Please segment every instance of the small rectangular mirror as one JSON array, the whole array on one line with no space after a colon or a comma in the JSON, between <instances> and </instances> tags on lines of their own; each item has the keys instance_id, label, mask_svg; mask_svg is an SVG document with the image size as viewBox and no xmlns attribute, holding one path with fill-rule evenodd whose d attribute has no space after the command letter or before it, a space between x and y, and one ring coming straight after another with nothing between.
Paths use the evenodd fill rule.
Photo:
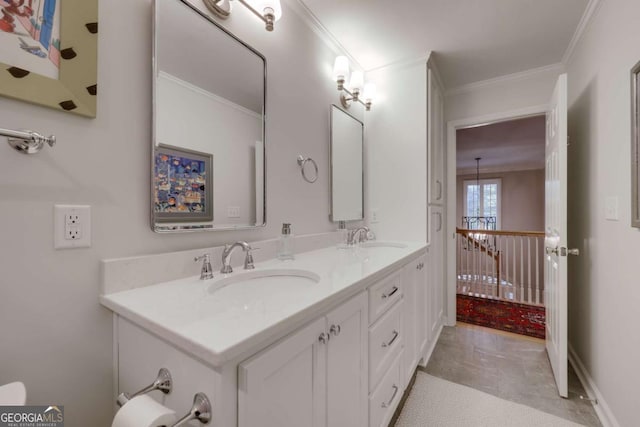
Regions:
<instances>
[{"instance_id":1,"label":"small rectangular mirror","mask_svg":"<svg viewBox=\"0 0 640 427\"><path fill-rule=\"evenodd\" d=\"M331 171L332 205L331 219L335 222L342 221L355 221L364 219L363 174L364 176L363 162L364 126L361 121L333 104L330 111L331 133Z\"/></svg>"},{"instance_id":2,"label":"small rectangular mirror","mask_svg":"<svg viewBox=\"0 0 640 427\"><path fill-rule=\"evenodd\" d=\"M252 228L265 225L265 137L266 61L262 55L220 26L200 10L184 0L155 0L154 5L153 117L152 184L152 229L157 232L169 232Z\"/></svg>"},{"instance_id":3,"label":"small rectangular mirror","mask_svg":"<svg viewBox=\"0 0 640 427\"><path fill-rule=\"evenodd\" d=\"M632 115L631 120L632 131L631 146L631 172L632 186L631 205L632 209L631 216L631 225L640 229L640 62L633 67L631 74Z\"/></svg>"}]
</instances>

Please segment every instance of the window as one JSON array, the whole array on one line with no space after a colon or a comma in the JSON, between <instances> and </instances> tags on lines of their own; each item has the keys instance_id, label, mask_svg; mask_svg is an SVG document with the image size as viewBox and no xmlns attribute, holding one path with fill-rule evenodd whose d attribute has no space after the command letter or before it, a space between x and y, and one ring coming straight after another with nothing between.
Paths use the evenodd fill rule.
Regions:
<instances>
[{"instance_id":1,"label":"window","mask_svg":"<svg viewBox=\"0 0 640 427\"><path fill-rule=\"evenodd\" d=\"M465 180L463 184L464 188L463 201L464 205L463 216L469 219L468 223L462 226L469 229L493 229L493 226L488 226L489 218L495 218L496 229L500 229L501 193L501 179L484 179L479 181L473 180Z\"/></svg>"}]
</instances>

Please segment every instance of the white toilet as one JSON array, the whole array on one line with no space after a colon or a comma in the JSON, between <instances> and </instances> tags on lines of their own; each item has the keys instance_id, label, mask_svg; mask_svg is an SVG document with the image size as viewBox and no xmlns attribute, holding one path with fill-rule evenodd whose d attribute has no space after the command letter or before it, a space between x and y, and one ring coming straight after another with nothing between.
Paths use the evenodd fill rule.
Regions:
<instances>
[{"instance_id":1,"label":"white toilet","mask_svg":"<svg viewBox=\"0 0 640 427\"><path fill-rule=\"evenodd\" d=\"M26 404L26 388L22 382L14 382L1 386L0 387L0 406L20 406Z\"/></svg>"}]
</instances>

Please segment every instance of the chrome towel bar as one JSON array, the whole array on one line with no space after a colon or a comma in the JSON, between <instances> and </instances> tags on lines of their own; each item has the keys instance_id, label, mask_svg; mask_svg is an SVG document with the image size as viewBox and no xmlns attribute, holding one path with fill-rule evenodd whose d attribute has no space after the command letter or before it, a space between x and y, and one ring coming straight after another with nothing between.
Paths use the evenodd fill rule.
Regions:
<instances>
[{"instance_id":1,"label":"chrome towel bar","mask_svg":"<svg viewBox=\"0 0 640 427\"><path fill-rule=\"evenodd\" d=\"M0 128L0 136L4 136L8 138L8 143L16 150L24 154L33 154L38 152L41 150L45 143L52 147L56 144L56 138L53 134L47 137L36 132L30 131L19 131Z\"/></svg>"},{"instance_id":2,"label":"chrome towel bar","mask_svg":"<svg viewBox=\"0 0 640 427\"><path fill-rule=\"evenodd\" d=\"M170 372L166 368L161 368L158 373L157 377L153 383L132 395L125 392L121 393L117 398L117 404L121 407L127 403L128 401L137 396L148 393L155 390L159 390L166 394L170 393L172 389L172 380Z\"/></svg>"}]
</instances>

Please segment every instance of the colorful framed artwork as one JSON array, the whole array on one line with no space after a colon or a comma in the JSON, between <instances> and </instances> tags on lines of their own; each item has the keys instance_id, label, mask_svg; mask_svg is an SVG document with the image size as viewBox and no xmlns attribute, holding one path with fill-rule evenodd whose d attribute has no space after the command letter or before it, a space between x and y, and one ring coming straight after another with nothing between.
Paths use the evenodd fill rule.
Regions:
<instances>
[{"instance_id":1,"label":"colorful framed artwork","mask_svg":"<svg viewBox=\"0 0 640 427\"><path fill-rule=\"evenodd\" d=\"M196 151L161 144L155 151L153 183L154 199L154 215L157 222L204 222L213 221L213 155Z\"/></svg>"},{"instance_id":2,"label":"colorful framed artwork","mask_svg":"<svg viewBox=\"0 0 640 427\"><path fill-rule=\"evenodd\" d=\"M97 72L98 0L0 0L0 94L12 98L38 104L89 117L96 117Z\"/></svg>"}]
</instances>

